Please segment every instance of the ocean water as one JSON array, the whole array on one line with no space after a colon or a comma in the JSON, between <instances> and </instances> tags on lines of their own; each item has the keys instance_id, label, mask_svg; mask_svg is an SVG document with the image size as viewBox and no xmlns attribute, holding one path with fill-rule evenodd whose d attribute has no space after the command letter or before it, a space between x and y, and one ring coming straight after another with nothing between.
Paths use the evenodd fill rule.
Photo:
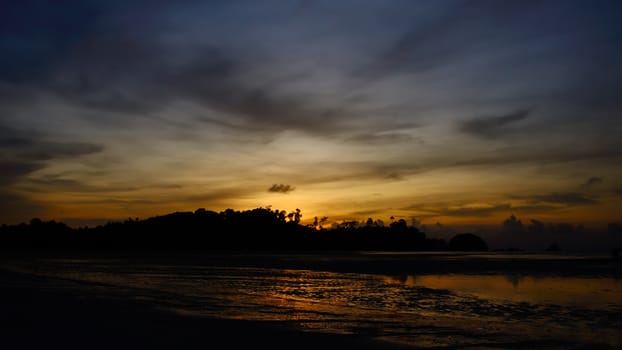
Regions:
<instances>
[{"instance_id":1,"label":"ocean water","mask_svg":"<svg viewBox=\"0 0 622 350\"><path fill-rule=\"evenodd\" d=\"M476 348L622 348L622 281L619 262L609 261L604 257L573 255L509 254L433 254L425 253L401 254L374 253L315 255L240 255L185 259L172 257L150 259L120 258L55 258L16 262L3 267L73 282L105 297L136 299L179 314L203 315L211 317L279 322L305 331L353 334L422 347L439 348L458 346Z\"/></svg>"}]
</instances>

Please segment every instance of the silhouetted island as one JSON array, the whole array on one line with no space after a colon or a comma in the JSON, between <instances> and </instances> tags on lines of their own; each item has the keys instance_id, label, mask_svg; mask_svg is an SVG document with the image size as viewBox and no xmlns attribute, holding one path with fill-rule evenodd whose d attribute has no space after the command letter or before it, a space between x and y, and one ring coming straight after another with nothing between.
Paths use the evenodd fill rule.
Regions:
<instances>
[{"instance_id":1,"label":"silhouetted island","mask_svg":"<svg viewBox=\"0 0 622 350\"><path fill-rule=\"evenodd\" d=\"M212 251L431 251L454 250L488 250L487 244L480 238L472 234L460 235L451 240L449 245L444 239L429 238L416 227L410 226L402 219L392 222L387 227L370 219L363 223L353 221L341 223L330 229L322 228L316 219L314 223L306 225L300 224L301 213L299 209L289 213L269 208L259 208L242 211L228 209L219 213L201 208L193 212L177 212L142 220L131 218L122 222L112 222L94 227L72 228L61 222L32 219L29 224L3 225L0 229L0 249L7 251L78 251L82 252L167 251L191 251L195 252Z\"/></svg>"},{"instance_id":2,"label":"silhouetted island","mask_svg":"<svg viewBox=\"0 0 622 350\"><path fill-rule=\"evenodd\" d=\"M471 233L463 233L455 236L451 239L448 245L449 250L456 251L487 251L488 247L487 243L481 238Z\"/></svg>"}]
</instances>

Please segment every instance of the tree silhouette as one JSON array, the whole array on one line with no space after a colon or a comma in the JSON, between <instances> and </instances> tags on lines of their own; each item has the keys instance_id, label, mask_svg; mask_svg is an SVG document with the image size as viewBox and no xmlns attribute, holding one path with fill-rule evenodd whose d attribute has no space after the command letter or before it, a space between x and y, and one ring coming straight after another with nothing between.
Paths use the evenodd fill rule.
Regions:
<instances>
[{"instance_id":1,"label":"tree silhouette","mask_svg":"<svg viewBox=\"0 0 622 350\"><path fill-rule=\"evenodd\" d=\"M510 217L503 222L503 225L506 230L512 233L518 233L522 232L524 228L522 223L513 213Z\"/></svg>"},{"instance_id":2,"label":"tree silhouette","mask_svg":"<svg viewBox=\"0 0 622 350\"><path fill-rule=\"evenodd\" d=\"M403 219L399 219L398 221L394 221L390 224L390 228L394 230L396 232L406 232L408 228L406 221Z\"/></svg>"},{"instance_id":3,"label":"tree silhouette","mask_svg":"<svg viewBox=\"0 0 622 350\"><path fill-rule=\"evenodd\" d=\"M381 221L370 218L366 222L344 221L327 230L321 226L327 222L327 217L315 218L311 225L301 225L302 211L298 208L290 212L267 207L241 211L229 208L219 213L201 208L191 212L177 212L145 219L129 218L121 222L111 222L91 228L86 227L73 229L62 223L34 218L28 224L4 225L0 228L0 250L25 251L87 252L91 251L116 252L187 251L195 252L256 250L261 251L293 250L306 251L349 250L446 250L448 245L441 239L430 239L415 226L408 226L404 219L393 221L387 228Z\"/></svg>"},{"instance_id":4,"label":"tree silhouette","mask_svg":"<svg viewBox=\"0 0 622 350\"><path fill-rule=\"evenodd\" d=\"M481 238L471 233L463 233L455 236L451 239L448 246L450 250L455 251L487 251L488 247L487 243Z\"/></svg>"}]
</instances>

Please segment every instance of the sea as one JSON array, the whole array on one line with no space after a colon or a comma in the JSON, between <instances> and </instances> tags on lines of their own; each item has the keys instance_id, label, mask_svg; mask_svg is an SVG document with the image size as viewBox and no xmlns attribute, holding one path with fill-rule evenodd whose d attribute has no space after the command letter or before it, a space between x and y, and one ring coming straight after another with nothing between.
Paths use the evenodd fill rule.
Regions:
<instances>
[{"instance_id":1,"label":"sea","mask_svg":"<svg viewBox=\"0 0 622 350\"><path fill-rule=\"evenodd\" d=\"M93 256L60 256L30 259L10 259L3 261L1 268L67 281L67 288L81 288L108 298L123 298L147 303L157 308L183 315L275 322L307 332L351 334L425 348L511 348L622 349L622 262L606 255L556 253L494 252L479 253L431 252L342 252L230 253L183 254Z\"/></svg>"}]
</instances>

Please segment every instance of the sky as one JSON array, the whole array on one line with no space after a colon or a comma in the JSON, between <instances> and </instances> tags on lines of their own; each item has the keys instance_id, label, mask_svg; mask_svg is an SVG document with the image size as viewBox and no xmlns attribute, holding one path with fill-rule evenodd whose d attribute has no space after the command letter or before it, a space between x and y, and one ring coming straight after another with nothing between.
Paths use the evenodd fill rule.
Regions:
<instances>
[{"instance_id":1,"label":"sky","mask_svg":"<svg viewBox=\"0 0 622 350\"><path fill-rule=\"evenodd\" d=\"M562 222L599 228L622 220L622 3L618 1L396 1L392 0L288 1L46 1L22 0L0 2L0 223L14 224L38 217L82 226L132 217L144 218L179 211L272 208L289 211L301 208L304 222L327 215L329 221L402 218L429 225L500 225L512 215L527 222Z\"/></svg>"}]
</instances>

